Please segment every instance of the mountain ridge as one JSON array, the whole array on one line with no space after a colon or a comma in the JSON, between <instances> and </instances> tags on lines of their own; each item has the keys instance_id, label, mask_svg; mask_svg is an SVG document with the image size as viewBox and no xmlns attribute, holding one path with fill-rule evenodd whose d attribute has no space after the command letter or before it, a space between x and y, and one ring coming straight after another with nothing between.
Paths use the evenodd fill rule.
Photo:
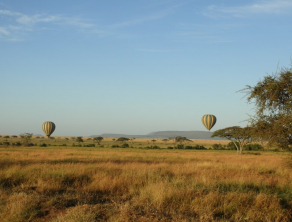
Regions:
<instances>
[{"instance_id":1,"label":"mountain ridge","mask_svg":"<svg viewBox=\"0 0 292 222\"><path fill-rule=\"evenodd\" d=\"M165 139L180 136L185 137L189 139L198 139L217 140L225 140L224 138L216 137L212 138L211 136L213 133L214 132L198 131L158 131L156 132L152 132L148 134L144 135L138 135L124 134L106 133L99 135L92 135L89 137L95 137L100 136L106 138L117 138L121 137L132 138L140 138Z\"/></svg>"}]
</instances>

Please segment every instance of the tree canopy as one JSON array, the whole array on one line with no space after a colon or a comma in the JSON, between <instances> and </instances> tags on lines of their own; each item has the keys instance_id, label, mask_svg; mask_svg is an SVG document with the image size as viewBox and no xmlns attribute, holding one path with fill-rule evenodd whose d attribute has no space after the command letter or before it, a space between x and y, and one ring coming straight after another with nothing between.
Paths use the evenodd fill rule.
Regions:
<instances>
[{"instance_id":1,"label":"tree canopy","mask_svg":"<svg viewBox=\"0 0 292 222\"><path fill-rule=\"evenodd\" d=\"M233 142L237 150L238 155L243 153L244 144L245 145L251 142L252 136L252 131L251 127L246 127L242 128L238 126L232 126L234 127L229 127L222 129L220 129L214 132L211 137L218 137L225 138Z\"/></svg>"},{"instance_id":2,"label":"tree canopy","mask_svg":"<svg viewBox=\"0 0 292 222\"><path fill-rule=\"evenodd\" d=\"M124 137L120 137L115 141L129 141L131 139Z\"/></svg>"},{"instance_id":3,"label":"tree canopy","mask_svg":"<svg viewBox=\"0 0 292 222\"><path fill-rule=\"evenodd\" d=\"M292 73L292 69L282 68L279 73L265 76L263 80L259 81L255 86L246 86L246 88L242 90L247 96L247 102L255 104L256 114L250 118L250 124L254 130L252 134L260 140L268 141L270 144L274 144L279 146L285 148L292 144Z\"/></svg>"},{"instance_id":4,"label":"tree canopy","mask_svg":"<svg viewBox=\"0 0 292 222\"><path fill-rule=\"evenodd\" d=\"M100 143L104 138L100 136L96 137L94 137L94 139L92 140L97 141L98 144L100 144Z\"/></svg>"}]
</instances>

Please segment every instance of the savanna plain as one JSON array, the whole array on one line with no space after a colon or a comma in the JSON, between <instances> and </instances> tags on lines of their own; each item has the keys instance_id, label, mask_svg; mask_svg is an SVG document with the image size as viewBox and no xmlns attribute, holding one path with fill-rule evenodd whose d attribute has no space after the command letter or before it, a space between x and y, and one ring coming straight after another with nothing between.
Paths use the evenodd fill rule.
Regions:
<instances>
[{"instance_id":1,"label":"savanna plain","mask_svg":"<svg viewBox=\"0 0 292 222\"><path fill-rule=\"evenodd\" d=\"M170 149L171 143L159 140L138 140L128 141L129 147L121 148L121 143L110 139L104 140L94 147L86 146L94 143L89 138L82 143L76 143L70 138L59 138L52 140L34 137L32 140L33 146L11 146L18 138L9 138L10 145L0 145L0 221L50 221L54 222L73 221L185 221L292 221L292 159L288 152L266 150L256 151L244 151L244 155L238 155L235 150L218 150L210 149L215 141L193 141L189 143L202 145L208 148L203 150ZM223 144L227 141L217 141ZM152 149L155 143L156 149ZM5 141L2 136L1 142Z\"/></svg>"}]
</instances>

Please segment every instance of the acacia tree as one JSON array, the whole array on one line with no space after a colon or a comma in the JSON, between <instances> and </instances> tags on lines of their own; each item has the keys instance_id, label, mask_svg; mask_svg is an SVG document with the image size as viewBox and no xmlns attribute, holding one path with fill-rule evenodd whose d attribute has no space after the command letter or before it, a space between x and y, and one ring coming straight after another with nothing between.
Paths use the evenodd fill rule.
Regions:
<instances>
[{"instance_id":1,"label":"acacia tree","mask_svg":"<svg viewBox=\"0 0 292 222\"><path fill-rule=\"evenodd\" d=\"M220 129L214 132L211 137L218 137L225 138L229 140L234 143L235 146L238 154L242 154L243 152L244 145L245 145L251 142L252 138L252 128L250 127L246 127L242 128L238 126L232 126L234 127L229 127L222 129Z\"/></svg>"},{"instance_id":2,"label":"acacia tree","mask_svg":"<svg viewBox=\"0 0 292 222\"><path fill-rule=\"evenodd\" d=\"M184 150L185 146L186 141L187 142L191 142L192 141L188 139L188 138L180 136L178 136L174 138L174 147L179 148L183 148Z\"/></svg>"},{"instance_id":3,"label":"acacia tree","mask_svg":"<svg viewBox=\"0 0 292 222\"><path fill-rule=\"evenodd\" d=\"M75 141L79 143L83 142L83 138L81 137L76 137Z\"/></svg>"},{"instance_id":4,"label":"acacia tree","mask_svg":"<svg viewBox=\"0 0 292 222\"><path fill-rule=\"evenodd\" d=\"M97 141L98 145L100 145L100 143L103 139L104 138L100 136L98 137L94 137L94 139L92 140Z\"/></svg>"},{"instance_id":5,"label":"acacia tree","mask_svg":"<svg viewBox=\"0 0 292 222\"><path fill-rule=\"evenodd\" d=\"M247 102L255 104L256 114L250 117L250 124L254 130L253 135L257 137L259 140L268 141L271 146L273 144L283 148L288 148L289 145L292 145L292 69L282 68L279 73L271 75L267 75L263 80L258 82L255 86L247 86L241 91L247 94Z\"/></svg>"},{"instance_id":6,"label":"acacia tree","mask_svg":"<svg viewBox=\"0 0 292 222\"><path fill-rule=\"evenodd\" d=\"M22 145L25 146L31 146L32 144L31 145L31 141L33 134L31 133L22 133L24 134L20 134L20 136L22 140Z\"/></svg>"}]
</instances>

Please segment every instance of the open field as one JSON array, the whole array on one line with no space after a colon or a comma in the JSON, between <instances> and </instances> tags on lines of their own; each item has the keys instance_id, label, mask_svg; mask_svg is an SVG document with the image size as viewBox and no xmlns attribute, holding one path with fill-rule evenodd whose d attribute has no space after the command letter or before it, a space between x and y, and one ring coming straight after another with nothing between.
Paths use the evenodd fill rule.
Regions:
<instances>
[{"instance_id":1,"label":"open field","mask_svg":"<svg viewBox=\"0 0 292 222\"><path fill-rule=\"evenodd\" d=\"M102 142L106 147L72 147L70 139L67 146L62 146L64 139L60 138L50 142L55 145L44 147L0 147L0 221L149 221L292 221L292 172L290 167L286 164L287 154L280 152L247 152L243 155L237 155L235 151L192 150L113 148L107 148L107 144L115 141ZM135 145L147 146L148 141L134 141ZM33 143L43 142L34 137Z\"/></svg>"}]
</instances>

